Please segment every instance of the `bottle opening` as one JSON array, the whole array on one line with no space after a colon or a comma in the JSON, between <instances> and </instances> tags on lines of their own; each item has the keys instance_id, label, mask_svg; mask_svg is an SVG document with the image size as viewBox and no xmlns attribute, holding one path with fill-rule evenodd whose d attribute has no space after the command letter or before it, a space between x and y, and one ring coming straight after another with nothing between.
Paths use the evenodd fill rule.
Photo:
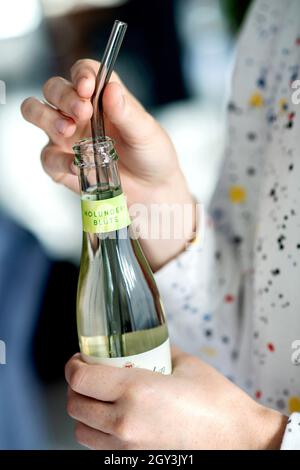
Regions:
<instances>
[{"instance_id":1,"label":"bottle opening","mask_svg":"<svg viewBox=\"0 0 300 470\"><path fill-rule=\"evenodd\" d=\"M92 168L96 166L107 166L113 161L119 159L114 146L114 141L110 137L104 136L106 137L92 138L85 138L80 140L73 146L73 150L75 154L74 164L80 168Z\"/></svg>"}]
</instances>

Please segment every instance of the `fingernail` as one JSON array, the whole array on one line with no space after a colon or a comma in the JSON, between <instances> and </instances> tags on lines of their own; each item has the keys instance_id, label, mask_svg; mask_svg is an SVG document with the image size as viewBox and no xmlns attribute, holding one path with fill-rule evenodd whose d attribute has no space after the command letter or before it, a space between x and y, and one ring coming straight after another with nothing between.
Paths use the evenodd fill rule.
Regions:
<instances>
[{"instance_id":1,"label":"fingernail","mask_svg":"<svg viewBox=\"0 0 300 470\"><path fill-rule=\"evenodd\" d=\"M60 134L64 134L65 131L67 127L68 123L65 119L57 119L55 122L55 126L57 130Z\"/></svg>"},{"instance_id":2,"label":"fingernail","mask_svg":"<svg viewBox=\"0 0 300 470\"><path fill-rule=\"evenodd\" d=\"M75 117L79 118L82 110L82 103L79 101L77 101L73 103L71 107L72 113L73 113Z\"/></svg>"},{"instance_id":3,"label":"fingernail","mask_svg":"<svg viewBox=\"0 0 300 470\"><path fill-rule=\"evenodd\" d=\"M77 80L76 85L76 89L80 88L78 87L80 86L85 87L86 85L89 81L90 80L86 77L81 77Z\"/></svg>"}]
</instances>

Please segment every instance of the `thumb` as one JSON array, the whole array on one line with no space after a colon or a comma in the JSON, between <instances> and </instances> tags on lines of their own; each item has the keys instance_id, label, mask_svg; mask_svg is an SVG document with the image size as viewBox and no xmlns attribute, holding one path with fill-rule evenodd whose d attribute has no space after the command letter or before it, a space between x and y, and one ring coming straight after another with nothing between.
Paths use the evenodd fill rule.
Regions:
<instances>
[{"instance_id":1,"label":"thumb","mask_svg":"<svg viewBox=\"0 0 300 470\"><path fill-rule=\"evenodd\" d=\"M130 145L138 145L147 143L152 137L155 132L160 128L158 124L154 119L129 92L124 86L116 82L109 82L106 87L103 96L103 108L105 116L115 129L124 143Z\"/></svg>"}]
</instances>

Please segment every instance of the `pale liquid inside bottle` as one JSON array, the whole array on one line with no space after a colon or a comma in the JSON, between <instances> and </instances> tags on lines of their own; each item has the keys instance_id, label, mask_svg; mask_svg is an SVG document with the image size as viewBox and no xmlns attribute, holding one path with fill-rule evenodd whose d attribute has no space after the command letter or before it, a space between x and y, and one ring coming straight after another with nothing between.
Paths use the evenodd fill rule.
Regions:
<instances>
[{"instance_id":1,"label":"pale liquid inside bottle","mask_svg":"<svg viewBox=\"0 0 300 470\"><path fill-rule=\"evenodd\" d=\"M168 331L165 321L163 309L151 270L143 255L138 241L128 236L128 226L113 233L106 234L100 233L84 233L80 273L78 286L77 307L77 320L80 348L84 357L91 362L97 362L97 358L102 359L124 358L122 366L128 367L132 360L136 367L137 355L145 356L143 360L149 363L149 368L161 370L165 369L164 360L159 357L169 355ZM81 198L88 200L99 200L99 193L91 187ZM108 194L102 193L100 198L107 199L121 194L121 188L116 188L112 193L111 189ZM146 353L153 350L157 351L156 355L155 366L152 368L153 356L148 358Z\"/></svg>"}]
</instances>

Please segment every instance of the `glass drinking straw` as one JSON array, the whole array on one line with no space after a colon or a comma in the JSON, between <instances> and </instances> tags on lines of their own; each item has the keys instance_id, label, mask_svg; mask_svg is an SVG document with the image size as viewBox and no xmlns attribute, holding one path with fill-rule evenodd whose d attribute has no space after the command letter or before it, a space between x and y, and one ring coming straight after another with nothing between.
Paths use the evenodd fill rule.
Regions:
<instances>
[{"instance_id":1,"label":"glass drinking straw","mask_svg":"<svg viewBox=\"0 0 300 470\"><path fill-rule=\"evenodd\" d=\"M109 80L123 40L127 27L126 23L116 20L112 29L101 63L97 76L95 90L92 98L93 112L91 120L92 138L98 138L105 137L105 131L103 115L102 98L105 87Z\"/></svg>"},{"instance_id":2,"label":"glass drinking straw","mask_svg":"<svg viewBox=\"0 0 300 470\"><path fill-rule=\"evenodd\" d=\"M93 113L91 120L91 129L94 146L94 160L96 169L97 189L106 185L109 190L109 177L106 166L97 164L97 140L105 139L105 130L103 112L102 98L105 87L109 80L112 72L122 43L127 27L126 23L116 20L114 23L109 39L104 52L99 70L97 75L95 89L92 99ZM98 190L97 195L100 199L100 193Z\"/></svg>"}]
</instances>

